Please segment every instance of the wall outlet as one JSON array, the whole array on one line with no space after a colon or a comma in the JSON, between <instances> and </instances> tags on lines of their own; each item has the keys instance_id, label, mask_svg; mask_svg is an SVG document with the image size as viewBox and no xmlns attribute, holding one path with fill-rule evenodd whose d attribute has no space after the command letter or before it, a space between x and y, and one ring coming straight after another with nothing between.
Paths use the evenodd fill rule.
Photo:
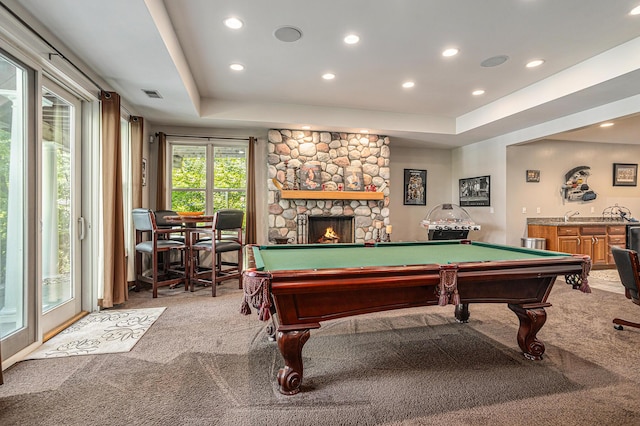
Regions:
<instances>
[{"instance_id":1,"label":"wall outlet","mask_svg":"<svg viewBox=\"0 0 640 426\"><path fill-rule=\"evenodd\" d=\"M527 212L527 211L526 207L522 207L522 214L526 214Z\"/></svg>"},{"instance_id":2,"label":"wall outlet","mask_svg":"<svg viewBox=\"0 0 640 426\"><path fill-rule=\"evenodd\" d=\"M536 208L536 213L539 214L541 213L541 208L539 207Z\"/></svg>"},{"instance_id":3,"label":"wall outlet","mask_svg":"<svg viewBox=\"0 0 640 426\"><path fill-rule=\"evenodd\" d=\"M592 206L590 209L590 213L595 213L595 208Z\"/></svg>"},{"instance_id":4,"label":"wall outlet","mask_svg":"<svg viewBox=\"0 0 640 426\"><path fill-rule=\"evenodd\" d=\"M490 207L490 214L493 214L494 212L494 208L492 207Z\"/></svg>"}]
</instances>

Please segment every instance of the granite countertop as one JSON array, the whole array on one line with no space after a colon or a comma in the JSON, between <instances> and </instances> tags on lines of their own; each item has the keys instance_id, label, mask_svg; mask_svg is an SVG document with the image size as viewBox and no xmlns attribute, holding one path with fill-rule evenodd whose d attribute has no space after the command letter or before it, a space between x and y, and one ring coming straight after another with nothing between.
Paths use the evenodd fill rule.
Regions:
<instances>
[{"instance_id":1,"label":"granite countertop","mask_svg":"<svg viewBox=\"0 0 640 426\"><path fill-rule=\"evenodd\" d=\"M629 221L625 221L619 218L608 218L600 216L590 217L574 217L576 216L570 218L565 222L563 217L530 218L527 218L527 224L553 226L578 225L626 225L631 223Z\"/></svg>"}]
</instances>

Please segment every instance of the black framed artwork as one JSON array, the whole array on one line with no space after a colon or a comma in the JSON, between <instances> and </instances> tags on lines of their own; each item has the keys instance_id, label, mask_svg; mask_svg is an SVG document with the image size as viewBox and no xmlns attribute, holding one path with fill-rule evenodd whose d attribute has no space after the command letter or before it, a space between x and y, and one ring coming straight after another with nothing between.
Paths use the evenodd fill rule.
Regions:
<instances>
[{"instance_id":1,"label":"black framed artwork","mask_svg":"<svg viewBox=\"0 0 640 426\"><path fill-rule=\"evenodd\" d=\"M613 163L613 186L637 186L637 180L638 164Z\"/></svg>"},{"instance_id":2,"label":"black framed artwork","mask_svg":"<svg viewBox=\"0 0 640 426\"><path fill-rule=\"evenodd\" d=\"M459 206L490 206L490 176L481 176L479 177L459 179Z\"/></svg>"},{"instance_id":3,"label":"black framed artwork","mask_svg":"<svg viewBox=\"0 0 640 426\"><path fill-rule=\"evenodd\" d=\"M427 174L427 170L411 169L404 169L404 205L426 205L427 191L426 193Z\"/></svg>"},{"instance_id":4,"label":"black framed artwork","mask_svg":"<svg viewBox=\"0 0 640 426\"><path fill-rule=\"evenodd\" d=\"M526 182L533 182L537 183L540 182L540 170L527 170L526 173Z\"/></svg>"}]
</instances>

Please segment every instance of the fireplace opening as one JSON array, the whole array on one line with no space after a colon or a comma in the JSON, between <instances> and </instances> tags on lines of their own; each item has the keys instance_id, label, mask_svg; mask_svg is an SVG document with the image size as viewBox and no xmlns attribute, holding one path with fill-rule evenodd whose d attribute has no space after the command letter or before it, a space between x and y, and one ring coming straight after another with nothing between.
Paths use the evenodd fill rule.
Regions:
<instances>
[{"instance_id":1,"label":"fireplace opening","mask_svg":"<svg viewBox=\"0 0 640 426\"><path fill-rule=\"evenodd\" d=\"M307 242L311 244L318 243L354 243L354 216L308 216L308 223Z\"/></svg>"}]
</instances>

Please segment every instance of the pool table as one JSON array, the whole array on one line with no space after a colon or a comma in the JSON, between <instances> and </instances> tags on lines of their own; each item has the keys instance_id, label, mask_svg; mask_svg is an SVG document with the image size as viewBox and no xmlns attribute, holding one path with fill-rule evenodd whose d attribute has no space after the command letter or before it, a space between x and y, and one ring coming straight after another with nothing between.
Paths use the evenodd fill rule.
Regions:
<instances>
[{"instance_id":1,"label":"pool table","mask_svg":"<svg viewBox=\"0 0 640 426\"><path fill-rule=\"evenodd\" d=\"M581 277L583 292L589 292L587 277L591 267L590 256L577 255L464 240L447 240L403 243L278 245L272 246L247 245L245 249L243 279L244 297L242 312L250 313L250 305L258 309L261 320L272 318L278 346L286 365L278 371L279 391L287 396L299 392L303 376L302 348L310 336L310 330L320 328L320 322L359 314L429 305L456 304L455 315L458 321L467 322L469 318L468 303L506 303L520 320L517 341L526 358L540 360L546 347L535 336L546 321L545 308L552 306L546 300L558 275L577 274Z\"/></svg>"}]
</instances>

